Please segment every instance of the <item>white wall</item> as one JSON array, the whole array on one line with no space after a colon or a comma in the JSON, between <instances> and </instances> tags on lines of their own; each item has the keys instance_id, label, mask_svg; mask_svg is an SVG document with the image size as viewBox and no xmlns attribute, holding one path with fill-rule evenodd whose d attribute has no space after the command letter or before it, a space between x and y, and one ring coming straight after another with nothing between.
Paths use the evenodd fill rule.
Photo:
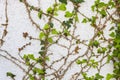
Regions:
<instances>
[{"instance_id":1,"label":"white wall","mask_svg":"<svg viewBox=\"0 0 120 80\"><path fill-rule=\"evenodd\" d=\"M8 29L8 34L5 38L5 43L1 48L6 50L11 53L12 56L18 57L18 48L22 46L26 43L28 42L32 42L32 45L24 49L26 50L22 51L23 55L24 53L28 54L30 53L37 54L40 48L39 47L39 41L31 41L22 37L22 33L24 32L28 32L31 35L38 38L39 32L35 27L30 21L27 14L25 7L22 2L21 4L19 1L20 0L8 0L8 13L9 23L7 31ZM10 71L14 73L15 74L17 74L16 79L17 80L21 80L22 75L23 77L23 72L17 67L14 64L7 60L2 57L0 57L0 80L10 80L10 78L6 77L6 72ZM81 26L76 30L76 34L80 34L80 39L83 40L87 40L91 39L94 33L93 32L93 28L89 27L89 24L78 24L78 26ZM92 16L93 14L90 9L90 6L93 4L94 0L86 0L86 2L80 5L83 7L79 10L84 13L87 16ZM30 3L36 6L40 6L44 10L52 4L54 0L40 0L40 5L38 5L38 0L28 0ZM0 24L5 23L5 10L4 12L5 4L5 0L0 0ZM53 55L51 61L52 59L56 59L58 58L62 55L66 55L64 50L59 49L59 47L53 46L52 45L51 50L56 53L57 52L59 53ZM112 67L112 63L106 65L104 66L106 67L102 68L101 73L102 75L106 75L108 73L112 73L113 68ZM34 20L41 26L43 26L45 22L44 20L40 20L40 22L38 18L37 19L37 15L34 11L32 14ZM69 74L77 70L78 68L78 66L72 66L70 71L68 73L63 80L68 80L70 76ZM0 38L2 34L2 31L4 28L1 24L0 27ZM95 70L92 70L88 73L91 75L95 73ZM71 10L72 7L70 3L69 2L68 10ZM86 49L87 48L83 47L81 53L85 51ZM63 41L62 42L63 44L67 44L67 42ZM105 34L108 39L108 33ZM63 19L62 16L57 17ZM4 54L6 53L0 52L0 54ZM59 25L59 23L56 23L56 25ZM106 29L106 31L107 33L108 29ZM61 15L63 14L61 13L60 13ZM104 1L106 0L102 0ZM80 20L81 22L81 19Z\"/></svg>"}]
</instances>

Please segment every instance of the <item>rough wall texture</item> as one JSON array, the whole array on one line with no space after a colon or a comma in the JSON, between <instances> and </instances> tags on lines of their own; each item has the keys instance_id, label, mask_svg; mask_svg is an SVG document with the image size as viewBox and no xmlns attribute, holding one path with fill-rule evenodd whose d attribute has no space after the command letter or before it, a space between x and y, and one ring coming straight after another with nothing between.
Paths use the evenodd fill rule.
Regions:
<instances>
[{"instance_id":1,"label":"rough wall texture","mask_svg":"<svg viewBox=\"0 0 120 80\"><path fill-rule=\"evenodd\" d=\"M5 37L4 39L5 43L4 44L1 48L6 50L12 55L15 57L19 58L18 53L19 53L18 48L19 48L25 44L31 42L31 45L25 48L21 53L22 55L25 54L35 54L37 57L37 53L38 53L40 48L39 46L40 42L36 40L32 40L26 39L23 37L23 32L28 32L30 36L32 36L36 38L38 38L39 34L39 30L37 29L36 28L34 24L32 24L30 20L24 4L19 2L19 0L7 0L8 6L7 12L8 14L8 24L7 29L8 33ZM6 77L6 72L10 71L16 74L16 80L21 80L24 74L18 67L9 61L5 59L2 57L0 57L0 80L10 80L10 78L8 77ZM79 26L75 32L76 36L77 34L81 35L78 37L82 40L87 40L89 41L92 37L94 33L94 29L89 26L89 24L82 24L80 23L76 25ZM56 45L54 45L50 47L50 51L54 53L54 55L49 59L52 60L50 61L59 59L62 56L66 56L67 54L67 50ZM5 8L5 6L6 0L0 0L0 37L2 37L4 27L2 24L6 23ZM46 11L46 10L50 5L54 3L54 0L27 0L30 4L35 6L37 7L41 7L42 9L42 10ZM89 17L93 15L90 8L94 1L95 0L86 0L86 2L81 4L81 6L80 11ZM39 19L36 12L33 11L31 14L34 21L37 23L42 27L47 21L46 17L43 17L46 19L39 20ZM69 79L74 72L77 72L75 71L80 69L79 68L77 65L72 65L69 71L68 71L63 79L64 80L69 80ZM104 75L105 75L108 73L112 73L113 68L112 63L105 65L101 70L101 74ZM80 45L81 49L79 53L80 54L84 53L86 51L87 47L83 45ZM63 39L63 41L61 38L61 44L68 45L70 43ZM93 69L92 69L87 73L90 75L94 74L97 71ZM61 15L56 17L62 20L62 19L64 20L63 14L61 11L60 14ZM67 9L71 11L73 7L71 3L70 2ZM106 34L105 37L108 38L109 38L108 33L108 28L105 29ZM60 66L57 66L61 64L64 62L62 62L55 65L53 66L57 69ZM55 23L56 28L60 28L59 24L60 23L56 22ZM74 59L75 55L74 57L70 57L68 62ZM0 52L0 54L5 54L4 52ZM50 71L52 70L48 70L48 73L52 72ZM80 16L80 18L84 18L81 16ZM48 77L48 80L49 80L50 77ZM79 20L82 21L81 19ZM104 43L103 45L105 45Z\"/></svg>"}]
</instances>

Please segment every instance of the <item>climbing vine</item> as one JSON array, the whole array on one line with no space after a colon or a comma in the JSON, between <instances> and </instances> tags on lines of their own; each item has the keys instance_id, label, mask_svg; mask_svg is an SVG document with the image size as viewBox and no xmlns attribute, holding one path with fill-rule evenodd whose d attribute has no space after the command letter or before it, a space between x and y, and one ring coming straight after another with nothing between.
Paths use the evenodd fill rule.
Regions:
<instances>
[{"instance_id":1,"label":"climbing vine","mask_svg":"<svg viewBox=\"0 0 120 80\"><path fill-rule=\"evenodd\" d=\"M119 80L120 78L120 24L120 0L95 0L93 5L91 7L91 11L93 14L89 16L88 16L81 12L82 5L84 5L88 1L82 0L51 0L51 1L55 2L44 10L40 7L36 7L36 6L30 4L29 1L25 0L19 0L22 5L23 3L26 10L27 15L31 23L37 29L39 33L38 37L31 36L28 32L23 32L23 35L22 35L24 39L28 39L31 40L22 46L23 47L18 48L18 54L19 58L14 57L11 53L4 49L2 49L2 47L7 40L5 40L5 37L7 37L8 30L6 29L9 27L8 6L9 5L8 0L5 0L5 14L6 20L4 24L0 25L5 27L4 28L2 35L0 39L0 52L2 52L6 54L7 55L1 54L0 55L0 56L10 61L18 67L19 67L24 74L22 78L19 80L104 80L102 79L109 80ZM39 50L36 57L36 53L30 54L23 53L26 47L31 46L31 45L33 41L38 41L39 45ZM89 25L90 30L93 34L91 38L89 39L81 39L80 31L79 30L84 24L84 27L89 28L85 25ZM104 66L109 64L112 63L114 68L113 73L109 73L109 71L106 75L102 75L101 71ZM39 20L44 20L42 27L39 23L41 22L37 22L33 19L32 15L32 12L36 12L38 14L36 15ZM13 80L17 80L16 77L17 75L12 72L8 72L7 71L6 76L10 77ZM91 70L96 70L93 74L89 75L89 72L91 72ZM75 69L77 70L71 73L72 69L76 68ZM59 51L63 51L62 54L59 54ZM57 58L53 58L56 56L60 56ZM69 8L72 5L71 11ZM54 51L55 49L59 50L55 52ZM39 3L42 0L38 0Z\"/></svg>"}]
</instances>

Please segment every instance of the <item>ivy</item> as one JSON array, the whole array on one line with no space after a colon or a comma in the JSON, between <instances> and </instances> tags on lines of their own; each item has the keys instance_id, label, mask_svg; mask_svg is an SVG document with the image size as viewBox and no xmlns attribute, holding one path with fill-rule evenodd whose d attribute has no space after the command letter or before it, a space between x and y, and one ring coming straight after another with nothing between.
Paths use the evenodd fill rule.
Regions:
<instances>
[{"instance_id":1,"label":"ivy","mask_svg":"<svg viewBox=\"0 0 120 80\"><path fill-rule=\"evenodd\" d=\"M44 75L45 73L45 71L41 69L35 67L33 70L33 72L39 74L40 75Z\"/></svg>"},{"instance_id":2,"label":"ivy","mask_svg":"<svg viewBox=\"0 0 120 80\"><path fill-rule=\"evenodd\" d=\"M94 5L91 7L92 11L98 11L96 12L100 13L101 17L103 18L107 16L107 14L105 10L105 8L109 7L107 6L109 5L103 2L100 2L100 0L96 0Z\"/></svg>"},{"instance_id":3,"label":"ivy","mask_svg":"<svg viewBox=\"0 0 120 80\"><path fill-rule=\"evenodd\" d=\"M109 36L114 38L115 37L115 33L113 32L112 31L109 35Z\"/></svg>"},{"instance_id":4,"label":"ivy","mask_svg":"<svg viewBox=\"0 0 120 80\"><path fill-rule=\"evenodd\" d=\"M103 18L107 16L107 15L105 10L101 10L100 13L102 17Z\"/></svg>"},{"instance_id":5,"label":"ivy","mask_svg":"<svg viewBox=\"0 0 120 80\"><path fill-rule=\"evenodd\" d=\"M106 80L111 80L113 77L113 75L108 73L106 77Z\"/></svg>"},{"instance_id":6,"label":"ivy","mask_svg":"<svg viewBox=\"0 0 120 80\"><path fill-rule=\"evenodd\" d=\"M102 80L104 77L98 73L96 74L95 75L95 80Z\"/></svg>"},{"instance_id":7,"label":"ivy","mask_svg":"<svg viewBox=\"0 0 120 80\"><path fill-rule=\"evenodd\" d=\"M49 22L47 26L51 28L55 27L53 26L55 25L51 22Z\"/></svg>"},{"instance_id":8,"label":"ivy","mask_svg":"<svg viewBox=\"0 0 120 80\"><path fill-rule=\"evenodd\" d=\"M66 10L66 4L60 4L59 9L59 10L64 11Z\"/></svg>"},{"instance_id":9,"label":"ivy","mask_svg":"<svg viewBox=\"0 0 120 80\"><path fill-rule=\"evenodd\" d=\"M65 17L68 18L72 17L73 15L74 14L68 11L65 12Z\"/></svg>"},{"instance_id":10,"label":"ivy","mask_svg":"<svg viewBox=\"0 0 120 80\"><path fill-rule=\"evenodd\" d=\"M85 1L83 0L71 0L72 2L77 4L82 3Z\"/></svg>"},{"instance_id":11,"label":"ivy","mask_svg":"<svg viewBox=\"0 0 120 80\"><path fill-rule=\"evenodd\" d=\"M77 12L75 15L75 21L78 22L79 22L79 18Z\"/></svg>"},{"instance_id":12,"label":"ivy","mask_svg":"<svg viewBox=\"0 0 120 80\"><path fill-rule=\"evenodd\" d=\"M94 67L92 68L96 68L98 66L98 62L97 62L93 59L91 59L89 64L87 65Z\"/></svg>"},{"instance_id":13,"label":"ivy","mask_svg":"<svg viewBox=\"0 0 120 80\"><path fill-rule=\"evenodd\" d=\"M50 25L49 24L45 24L44 29L46 30L50 28Z\"/></svg>"},{"instance_id":14,"label":"ivy","mask_svg":"<svg viewBox=\"0 0 120 80\"><path fill-rule=\"evenodd\" d=\"M90 77L87 77L89 76L85 73L82 73L83 76L85 80L102 80L104 77L98 73L97 72L94 76Z\"/></svg>"},{"instance_id":15,"label":"ivy","mask_svg":"<svg viewBox=\"0 0 120 80\"><path fill-rule=\"evenodd\" d=\"M69 20L65 21L63 21L63 25L67 26L66 27L66 29L67 31L70 27L71 29L71 25L73 24L73 19L71 17Z\"/></svg>"},{"instance_id":16,"label":"ivy","mask_svg":"<svg viewBox=\"0 0 120 80\"><path fill-rule=\"evenodd\" d=\"M76 64L79 64L77 65L82 64L83 64L87 63L87 59L78 60L80 59L76 60Z\"/></svg>"},{"instance_id":17,"label":"ivy","mask_svg":"<svg viewBox=\"0 0 120 80\"><path fill-rule=\"evenodd\" d=\"M13 80L16 75L12 74L14 73L8 72L7 71L6 75L12 78Z\"/></svg>"},{"instance_id":18,"label":"ivy","mask_svg":"<svg viewBox=\"0 0 120 80\"><path fill-rule=\"evenodd\" d=\"M58 0L62 3L67 4L67 0Z\"/></svg>"},{"instance_id":19,"label":"ivy","mask_svg":"<svg viewBox=\"0 0 120 80\"><path fill-rule=\"evenodd\" d=\"M62 76L63 78L72 65L77 65L81 70L76 73L76 74L71 76L79 76L72 80L76 80L80 77L83 77L79 80L83 79L86 80L104 80L102 79L110 80L114 79L119 80L120 78L120 29L119 16L120 8L119 6L120 0L110 0L106 2L105 2L101 0L95 0L94 4L91 7L91 9L95 15L94 14L90 17L79 11L79 8L83 8L82 7L81 3L85 2L85 0L60 0L56 1L45 10L47 11L43 12L40 8L33 6L30 4L25 0L18 0L23 3L24 3L28 12L36 11L37 13L37 18L45 20L45 25L41 28L36 21L32 20L31 21L39 31L38 38L33 37L27 33L24 33L24 37L31 40L36 40L40 42L39 46L40 46L39 50L37 51L38 55L36 58L35 54L25 54L23 55L19 54L23 62L20 62L21 60L20 61L13 57L13 61L15 59L16 61L14 62L19 62L29 68L25 69L27 72L26 77L27 75L28 80L48 80L46 79L47 69L56 74L51 74L49 75L55 77L52 79L58 79L62 80ZM91 24L88 26L91 26L94 31L94 35L88 40L82 40L79 36L81 35L76 35L77 30L79 34L79 32L78 28L82 28L80 27L82 26L77 24ZM68 50L67 55L57 60L53 61L50 60L52 54L53 57L54 52L52 52L51 47L53 45L57 45L62 48L58 49L64 48ZM112 60L114 68L113 73L109 73L106 75L101 75L100 72L101 68L106 64L110 63ZM62 61L63 60L64 61L64 65L66 68L65 70L63 66L58 65L62 67L58 69L54 69L54 65L57 65L55 64ZM91 76L88 75L88 71L91 69L95 69L98 71L95 73ZM104 31L108 26L109 28L109 36L107 39L105 35L104 36ZM15 76L17 76L10 72L8 72L5 74L14 80ZM83 48L78 46L84 45L87 47L85 53L80 53L79 51L84 49L80 49ZM64 39L63 40L68 40L69 45L61 44L60 45L60 40ZM30 44L26 44L22 46L24 47L19 48L19 53ZM64 16L64 19L59 19L59 12L62 12ZM68 9L67 8L69 3L73 5L71 5L74 9L72 11ZM69 61L69 57L73 57L74 54L76 57L73 61L67 62ZM6 35L7 31L5 28L3 36ZM77 46L74 51L71 49L75 46ZM107 61L106 62L103 66L102 61L103 63L105 59ZM97 61L96 58L99 58L100 56L100 61ZM4 42L4 40L0 39L0 42ZM21 65L16 65L23 69ZM113 10L116 10L115 14L111 12L115 11ZM103 46L105 42L106 46L103 47ZM56 23L60 23L57 26ZM107 25L109 23L112 25ZM6 50L5 52L8 54ZM31 15L28 16L31 17ZM7 24L7 19L6 22ZM78 21L80 20L81 22ZM50 63L52 62L53 64ZM72 64L75 63L77 64ZM66 66L69 65L71 66ZM63 71L64 73L61 72Z\"/></svg>"},{"instance_id":20,"label":"ivy","mask_svg":"<svg viewBox=\"0 0 120 80\"><path fill-rule=\"evenodd\" d=\"M53 10L52 6L51 8L50 6L47 10L47 14L48 13L52 14Z\"/></svg>"},{"instance_id":21,"label":"ivy","mask_svg":"<svg viewBox=\"0 0 120 80\"><path fill-rule=\"evenodd\" d=\"M38 13L38 16L41 20L42 16L42 12L43 13L41 9Z\"/></svg>"},{"instance_id":22,"label":"ivy","mask_svg":"<svg viewBox=\"0 0 120 80\"><path fill-rule=\"evenodd\" d=\"M64 31L64 35L67 36L71 35L70 34L68 30L69 29L65 29Z\"/></svg>"},{"instance_id":23,"label":"ivy","mask_svg":"<svg viewBox=\"0 0 120 80\"><path fill-rule=\"evenodd\" d=\"M29 74L30 80L35 80L34 76L31 74Z\"/></svg>"},{"instance_id":24,"label":"ivy","mask_svg":"<svg viewBox=\"0 0 120 80\"><path fill-rule=\"evenodd\" d=\"M52 38L48 38L48 42L51 43L53 43L53 39Z\"/></svg>"},{"instance_id":25,"label":"ivy","mask_svg":"<svg viewBox=\"0 0 120 80\"><path fill-rule=\"evenodd\" d=\"M44 32L40 32L39 37L41 40L45 37L45 33Z\"/></svg>"},{"instance_id":26,"label":"ivy","mask_svg":"<svg viewBox=\"0 0 120 80\"><path fill-rule=\"evenodd\" d=\"M94 16L93 15L90 21L92 26L94 26L96 22L96 17Z\"/></svg>"},{"instance_id":27,"label":"ivy","mask_svg":"<svg viewBox=\"0 0 120 80\"><path fill-rule=\"evenodd\" d=\"M115 73L113 74L114 78L119 79L120 78L120 75L119 75L120 74L120 63L119 63L119 60L120 60L120 54L119 53L120 53L120 34L119 31L120 31L120 28L119 28L119 23L117 23L118 25L117 25L117 29L115 30L115 33L113 32L110 35L114 39L113 46L114 46L113 55L111 57L112 60L113 60L114 63L114 66L115 67L113 73ZM115 34L117 34L115 35ZM110 76L110 75L109 75ZM111 77L110 78L111 78Z\"/></svg>"},{"instance_id":28,"label":"ivy","mask_svg":"<svg viewBox=\"0 0 120 80\"><path fill-rule=\"evenodd\" d=\"M82 23L87 23L88 21L85 17L82 21Z\"/></svg>"},{"instance_id":29,"label":"ivy","mask_svg":"<svg viewBox=\"0 0 120 80\"><path fill-rule=\"evenodd\" d=\"M107 50L107 48L103 47L101 48L100 48L96 51L99 53L105 53Z\"/></svg>"},{"instance_id":30,"label":"ivy","mask_svg":"<svg viewBox=\"0 0 120 80\"><path fill-rule=\"evenodd\" d=\"M34 8L34 6L32 6L31 5L30 10L33 10Z\"/></svg>"},{"instance_id":31,"label":"ivy","mask_svg":"<svg viewBox=\"0 0 120 80\"><path fill-rule=\"evenodd\" d=\"M99 46L99 42L97 40L93 41L92 41L88 44L93 47L93 46L98 47Z\"/></svg>"},{"instance_id":32,"label":"ivy","mask_svg":"<svg viewBox=\"0 0 120 80\"><path fill-rule=\"evenodd\" d=\"M56 29L52 29L51 33L54 34L58 34L58 31Z\"/></svg>"},{"instance_id":33,"label":"ivy","mask_svg":"<svg viewBox=\"0 0 120 80\"><path fill-rule=\"evenodd\" d=\"M77 64L81 64L83 62L78 59L76 62Z\"/></svg>"}]
</instances>

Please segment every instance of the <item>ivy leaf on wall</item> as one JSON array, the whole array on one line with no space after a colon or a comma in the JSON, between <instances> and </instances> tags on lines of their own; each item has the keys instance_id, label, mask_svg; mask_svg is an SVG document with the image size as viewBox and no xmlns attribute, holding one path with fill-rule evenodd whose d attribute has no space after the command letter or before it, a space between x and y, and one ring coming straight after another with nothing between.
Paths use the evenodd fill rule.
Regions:
<instances>
[{"instance_id":1,"label":"ivy leaf on wall","mask_svg":"<svg viewBox=\"0 0 120 80\"><path fill-rule=\"evenodd\" d=\"M73 16L73 13L68 11L65 12L65 17L68 18Z\"/></svg>"},{"instance_id":2,"label":"ivy leaf on wall","mask_svg":"<svg viewBox=\"0 0 120 80\"><path fill-rule=\"evenodd\" d=\"M47 13L48 13L52 14L53 10L52 7L50 7L47 9Z\"/></svg>"},{"instance_id":3,"label":"ivy leaf on wall","mask_svg":"<svg viewBox=\"0 0 120 80\"><path fill-rule=\"evenodd\" d=\"M103 76L98 73L95 75L95 80L99 80L100 78L100 80L104 78Z\"/></svg>"},{"instance_id":4,"label":"ivy leaf on wall","mask_svg":"<svg viewBox=\"0 0 120 80\"><path fill-rule=\"evenodd\" d=\"M53 43L53 39L52 38L48 38L48 42L51 43Z\"/></svg>"},{"instance_id":5,"label":"ivy leaf on wall","mask_svg":"<svg viewBox=\"0 0 120 80\"><path fill-rule=\"evenodd\" d=\"M7 71L6 75L12 78L13 78L17 75L12 74L14 73L8 72Z\"/></svg>"},{"instance_id":6,"label":"ivy leaf on wall","mask_svg":"<svg viewBox=\"0 0 120 80\"><path fill-rule=\"evenodd\" d=\"M71 0L73 3L77 3L78 4L84 2L84 0Z\"/></svg>"},{"instance_id":7,"label":"ivy leaf on wall","mask_svg":"<svg viewBox=\"0 0 120 80\"><path fill-rule=\"evenodd\" d=\"M58 34L57 30L56 29L52 29L52 34Z\"/></svg>"},{"instance_id":8,"label":"ivy leaf on wall","mask_svg":"<svg viewBox=\"0 0 120 80\"><path fill-rule=\"evenodd\" d=\"M63 3L67 4L67 0L58 0L62 3Z\"/></svg>"},{"instance_id":9,"label":"ivy leaf on wall","mask_svg":"<svg viewBox=\"0 0 120 80\"><path fill-rule=\"evenodd\" d=\"M39 35L39 39L43 39L41 38L45 37L44 31L43 33L42 31Z\"/></svg>"},{"instance_id":10,"label":"ivy leaf on wall","mask_svg":"<svg viewBox=\"0 0 120 80\"><path fill-rule=\"evenodd\" d=\"M65 4L60 4L59 9L59 10L64 11L66 10L66 5Z\"/></svg>"},{"instance_id":11,"label":"ivy leaf on wall","mask_svg":"<svg viewBox=\"0 0 120 80\"><path fill-rule=\"evenodd\" d=\"M44 29L46 30L50 28L49 24L45 24Z\"/></svg>"},{"instance_id":12,"label":"ivy leaf on wall","mask_svg":"<svg viewBox=\"0 0 120 80\"><path fill-rule=\"evenodd\" d=\"M42 11L39 11L38 14L38 16L41 20L42 15Z\"/></svg>"},{"instance_id":13,"label":"ivy leaf on wall","mask_svg":"<svg viewBox=\"0 0 120 80\"><path fill-rule=\"evenodd\" d=\"M106 80L111 80L113 77L113 75L108 73L106 77Z\"/></svg>"}]
</instances>

